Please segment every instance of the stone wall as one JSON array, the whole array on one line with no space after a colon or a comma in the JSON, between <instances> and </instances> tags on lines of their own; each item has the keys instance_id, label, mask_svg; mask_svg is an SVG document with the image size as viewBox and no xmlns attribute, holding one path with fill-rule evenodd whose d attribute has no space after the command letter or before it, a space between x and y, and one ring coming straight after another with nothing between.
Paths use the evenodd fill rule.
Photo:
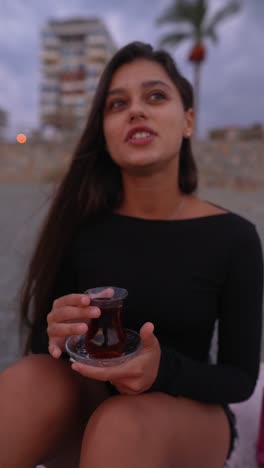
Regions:
<instances>
[{"instance_id":1,"label":"stone wall","mask_svg":"<svg viewBox=\"0 0 264 468\"><path fill-rule=\"evenodd\" d=\"M258 140L254 141L206 141L194 142L193 146L195 157L199 170L200 180L201 184L206 186L233 187L240 189L256 189L264 187L264 141ZM0 145L0 182L19 181L56 181L61 177L70 160L74 146L72 143L62 144L58 144L47 142L29 142L23 145L16 143L6 143L2 142Z\"/></svg>"},{"instance_id":2,"label":"stone wall","mask_svg":"<svg viewBox=\"0 0 264 468\"><path fill-rule=\"evenodd\" d=\"M73 146L71 144L70 146L48 142L28 142L25 144L0 142L0 182L19 181L51 181L55 180L62 175L70 159Z\"/></svg>"},{"instance_id":3,"label":"stone wall","mask_svg":"<svg viewBox=\"0 0 264 468\"><path fill-rule=\"evenodd\" d=\"M220 141L208 141L200 142L194 145L194 152L199 170L200 181L203 185L235 188L240 189L251 189L249 190L264 188L264 140L250 141L234 141L230 142Z\"/></svg>"}]
</instances>

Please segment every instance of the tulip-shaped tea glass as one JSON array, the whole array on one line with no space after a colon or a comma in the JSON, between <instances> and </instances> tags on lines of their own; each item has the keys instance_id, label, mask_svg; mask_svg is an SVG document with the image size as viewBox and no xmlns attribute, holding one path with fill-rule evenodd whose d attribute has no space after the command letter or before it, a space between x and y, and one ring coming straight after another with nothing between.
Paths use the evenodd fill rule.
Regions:
<instances>
[{"instance_id":1,"label":"tulip-shaped tea glass","mask_svg":"<svg viewBox=\"0 0 264 468\"><path fill-rule=\"evenodd\" d=\"M127 295L127 290L120 288L112 288L96 288L88 290L87 291L91 299L91 305L100 308L101 314L99 318L91 320L89 328L86 337L86 350L90 357L97 358L103 358L107 359L112 358L119 357L124 353L126 342L126 335L121 322L121 314L123 307L123 302Z\"/></svg>"},{"instance_id":2,"label":"tulip-shaped tea glass","mask_svg":"<svg viewBox=\"0 0 264 468\"><path fill-rule=\"evenodd\" d=\"M88 332L84 335L73 336L69 338L66 343L66 349L72 360L73 360L96 366L106 366L118 364L134 357L140 350L142 346L141 340L139 334L133 330L124 329L122 325L122 314L124 301L128 294L126 289L108 286L110 287L101 287L89 289L84 292L89 295L91 300L91 305L100 308L101 312L100 317L92 319L88 325Z\"/></svg>"}]
</instances>

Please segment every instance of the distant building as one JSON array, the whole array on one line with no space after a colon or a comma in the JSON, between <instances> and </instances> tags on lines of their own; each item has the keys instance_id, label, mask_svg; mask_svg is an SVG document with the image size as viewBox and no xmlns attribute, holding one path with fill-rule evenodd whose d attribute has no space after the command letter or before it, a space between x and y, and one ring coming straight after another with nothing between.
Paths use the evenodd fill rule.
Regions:
<instances>
[{"instance_id":1,"label":"distant building","mask_svg":"<svg viewBox=\"0 0 264 468\"><path fill-rule=\"evenodd\" d=\"M72 130L82 127L90 106L100 76L106 64L112 56L116 49L113 39L102 21L96 18L74 18L65 20L50 20L42 32L42 48L41 57L42 67L41 74L42 74L40 95L40 117L42 128L48 126L55 127L59 130Z\"/></svg>"},{"instance_id":2,"label":"distant building","mask_svg":"<svg viewBox=\"0 0 264 468\"><path fill-rule=\"evenodd\" d=\"M8 113L5 109L1 108L0 109L0 140L4 140L6 136L8 124Z\"/></svg>"},{"instance_id":3,"label":"distant building","mask_svg":"<svg viewBox=\"0 0 264 468\"><path fill-rule=\"evenodd\" d=\"M257 123L248 127L230 126L222 128L211 129L208 135L211 140L225 140L229 141L240 140L249 140L264 139L264 125L260 124L261 123Z\"/></svg>"}]
</instances>

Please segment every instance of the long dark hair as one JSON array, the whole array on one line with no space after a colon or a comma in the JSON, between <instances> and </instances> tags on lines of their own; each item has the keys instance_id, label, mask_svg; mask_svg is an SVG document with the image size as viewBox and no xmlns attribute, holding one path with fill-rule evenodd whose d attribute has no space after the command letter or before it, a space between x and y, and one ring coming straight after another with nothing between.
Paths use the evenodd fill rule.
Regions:
<instances>
[{"instance_id":1,"label":"long dark hair","mask_svg":"<svg viewBox=\"0 0 264 468\"><path fill-rule=\"evenodd\" d=\"M161 64L179 91L185 111L193 107L193 95L192 86L179 72L172 58L167 52L160 50L154 51L151 45L140 42L132 42L119 50L108 63L102 75L95 94L86 126L74 153L73 158L67 172L59 186L55 197L43 226L34 254L30 263L27 276L22 290L21 305L21 325L26 325L30 327L26 345L26 353L30 351L32 342L32 331L34 326L42 321L49 311L54 298L52 297L57 276L63 257L73 238L74 234L84 219L112 210L122 202L122 181L120 169L113 161L107 151L103 131L103 115L106 97L113 74L121 66L137 59L146 59ZM183 138L180 152L179 175L179 186L182 192L188 194L193 193L197 188L197 172L191 149L191 143L189 139Z\"/></svg>"}]
</instances>

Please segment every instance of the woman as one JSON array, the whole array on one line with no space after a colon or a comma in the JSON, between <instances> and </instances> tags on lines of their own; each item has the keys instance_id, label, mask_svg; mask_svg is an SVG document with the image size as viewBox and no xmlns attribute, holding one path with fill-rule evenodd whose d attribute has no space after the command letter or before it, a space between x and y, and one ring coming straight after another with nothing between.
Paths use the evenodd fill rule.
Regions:
<instances>
[{"instance_id":1,"label":"woman","mask_svg":"<svg viewBox=\"0 0 264 468\"><path fill-rule=\"evenodd\" d=\"M81 467L172 468L221 468L231 453L236 433L233 416L227 404L244 400L252 394L257 380L260 354L263 266L260 242L254 226L242 217L201 199L196 195L197 174L190 143L194 120L192 88L166 52L153 50L150 45L134 42L119 50L107 66L100 81L87 124L70 166L51 208L30 266L22 302L22 316L31 326L27 344L27 356L6 370L1 377L1 409L0 466L27 468L43 462L50 467ZM65 361L65 340L69 335L86 333L90 318L100 316L100 309L90 306L90 296L82 294L85 289L106 284L127 288L129 295L129 310L124 316L124 326L140 331L144 347L136 358L113 368L97 368ZM218 354L216 363L209 363L210 340L218 320Z\"/></svg>"}]
</instances>

